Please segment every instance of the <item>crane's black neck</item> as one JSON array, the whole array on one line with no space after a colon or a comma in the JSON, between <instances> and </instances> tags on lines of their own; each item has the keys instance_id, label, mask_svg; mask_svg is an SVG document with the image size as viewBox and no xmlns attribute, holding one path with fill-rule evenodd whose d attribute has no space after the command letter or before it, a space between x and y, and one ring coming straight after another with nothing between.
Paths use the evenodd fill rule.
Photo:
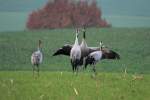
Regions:
<instances>
[{"instance_id":1,"label":"crane's black neck","mask_svg":"<svg viewBox=\"0 0 150 100\"><path fill-rule=\"evenodd\" d=\"M86 34L84 30L83 35L84 40L86 38Z\"/></svg>"}]
</instances>

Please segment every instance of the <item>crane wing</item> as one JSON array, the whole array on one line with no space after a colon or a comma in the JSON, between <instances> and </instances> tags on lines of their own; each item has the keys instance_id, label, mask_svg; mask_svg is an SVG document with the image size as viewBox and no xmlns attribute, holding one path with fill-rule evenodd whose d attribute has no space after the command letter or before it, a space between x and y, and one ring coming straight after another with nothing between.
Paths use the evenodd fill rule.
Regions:
<instances>
[{"instance_id":1,"label":"crane wing","mask_svg":"<svg viewBox=\"0 0 150 100\"><path fill-rule=\"evenodd\" d=\"M72 45L66 44L60 48L54 52L56 53L53 54L53 56L62 55L70 56L70 52L72 47Z\"/></svg>"},{"instance_id":2,"label":"crane wing","mask_svg":"<svg viewBox=\"0 0 150 100\"><path fill-rule=\"evenodd\" d=\"M53 56L62 55L70 56L70 52L72 47L73 46L69 44L65 44L65 45L58 49L54 52ZM89 53L90 54L92 52L99 50L99 47L88 47Z\"/></svg>"},{"instance_id":3,"label":"crane wing","mask_svg":"<svg viewBox=\"0 0 150 100\"><path fill-rule=\"evenodd\" d=\"M70 52L72 47L73 46L69 44L65 44L65 45L58 49L57 49L53 55L53 56L62 55L70 56ZM106 51L105 49L101 52L103 52L102 59L120 59L120 55L116 52L112 50L109 50L108 47ZM97 51L101 48L97 47L87 47L88 51L88 54L93 53L91 52Z\"/></svg>"}]
</instances>

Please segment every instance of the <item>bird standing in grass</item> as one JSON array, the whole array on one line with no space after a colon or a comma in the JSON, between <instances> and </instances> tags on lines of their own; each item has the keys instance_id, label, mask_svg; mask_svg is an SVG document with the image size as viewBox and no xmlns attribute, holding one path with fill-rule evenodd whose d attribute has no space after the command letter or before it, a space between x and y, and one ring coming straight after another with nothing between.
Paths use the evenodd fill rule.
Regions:
<instances>
[{"instance_id":1,"label":"bird standing in grass","mask_svg":"<svg viewBox=\"0 0 150 100\"><path fill-rule=\"evenodd\" d=\"M82 41L80 45L82 56L83 58L87 56L89 52L89 50L88 46L86 42L86 31L84 26L83 31L83 36Z\"/></svg>"},{"instance_id":2,"label":"bird standing in grass","mask_svg":"<svg viewBox=\"0 0 150 100\"><path fill-rule=\"evenodd\" d=\"M31 62L33 66L33 77L34 75L34 71L37 70L38 77L39 75L39 66L42 62L43 58L43 55L41 51L41 42L42 44L41 40L39 40L38 45L38 47L36 51L32 53L31 58Z\"/></svg>"},{"instance_id":3,"label":"bird standing in grass","mask_svg":"<svg viewBox=\"0 0 150 100\"><path fill-rule=\"evenodd\" d=\"M76 32L76 37L73 47L71 48L70 55L71 63L73 71L74 73L75 71L78 72L78 68L80 64L81 54L81 49L78 41L79 29L77 29Z\"/></svg>"},{"instance_id":4,"label":"bird standing in grass","mask_svg":"<svg viewBox=\"0 0 150 100\"><path fill-rule=\"evenodd\" d=\"M85 60L85 69L86 69L88 64L93 65L93 70L96 75L96 68L95 67L96 63L102 59L103 52L102 51L102 42L100 42L100 49L97 51L95 51L89 54Z\"/></svg>"}]
</instances>

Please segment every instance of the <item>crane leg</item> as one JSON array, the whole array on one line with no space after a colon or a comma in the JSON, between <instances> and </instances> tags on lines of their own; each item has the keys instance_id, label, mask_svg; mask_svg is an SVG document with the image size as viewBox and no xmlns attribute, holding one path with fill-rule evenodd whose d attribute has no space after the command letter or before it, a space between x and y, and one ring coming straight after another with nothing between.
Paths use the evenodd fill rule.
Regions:
<instances>
[{"instance_id":1,"label":"crane leg","mask_svg":"<svg viewBox=\"0 0 150 100\"><path fill-rule=\"evenodd\" d=\"M33 76L34 78L34 72L35 68L33 64L32 68Z\"/></svg>"},{"instance_id":2,"label":"crane leg","mask_svg":"<svg viewBox=\"0 0 150 100\"><path fill-rule=\"evenodd\" d=\"M98 75L97 74L95 66L95 64L93 64L93 68L94 76Z\"/></svg>"},{"instance_id":3,"label":"crane leg","mask_svg":"<svg viewBox=\"0 0 150 100\"><path fill-rule=\"evenodd\" d=\"M76 70L76 75L78 75L79 66L76 66L75 72Z\"/></svg>"},{"instance_id":4,"label":"crane leg","mask_svg":"<svg viewBox=\"0 0 150 100\"><path fill-rule=\"evenodd\" d=\"M39 65L37 65L37 74L39 78Z\"/></svg>"},{"instance_id":5,"label":"crane leg","mask_svg":"<svg viewBox=\"0 0 150 100\"><path fill-rule=\"evenodd\" d=\"M74 72L74 64L72 60L71 61L72 68L73 74Z\"/></svg>"},{"instance_id":6,"label":"crane leg","mask_svg":"<svg viewBox=\"0 0 150 100\"><path fill-rule=\"evenodd\" d=\"M73 74L75 71L75 66L73 64Z\"/></svg>"}]
</instances>

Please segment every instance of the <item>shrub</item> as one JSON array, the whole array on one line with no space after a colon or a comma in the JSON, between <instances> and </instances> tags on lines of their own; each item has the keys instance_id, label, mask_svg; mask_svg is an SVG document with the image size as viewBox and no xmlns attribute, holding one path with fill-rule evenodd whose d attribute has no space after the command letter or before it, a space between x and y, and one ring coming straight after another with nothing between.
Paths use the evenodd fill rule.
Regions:
<instances>
[{"instance_id":1,"label":"shrub","mask_svg":"<svg viewBox=\"0 0 150 100\"><path fill-rule=\"evenodd\" d=\"M89 27L110 27L111 25L107 23L107 21L101 18L101 12L100 8L98 8L95 0L93 0L90 2L86 0L82 1L68 0L53 0L55 1L50 1L42 8L36 11L33 11L29 16L27 21L27 25L26 25L28 29L49 29L58 28L75 27L80 27L84 26Z\"/></svg>"}]
</instances>

